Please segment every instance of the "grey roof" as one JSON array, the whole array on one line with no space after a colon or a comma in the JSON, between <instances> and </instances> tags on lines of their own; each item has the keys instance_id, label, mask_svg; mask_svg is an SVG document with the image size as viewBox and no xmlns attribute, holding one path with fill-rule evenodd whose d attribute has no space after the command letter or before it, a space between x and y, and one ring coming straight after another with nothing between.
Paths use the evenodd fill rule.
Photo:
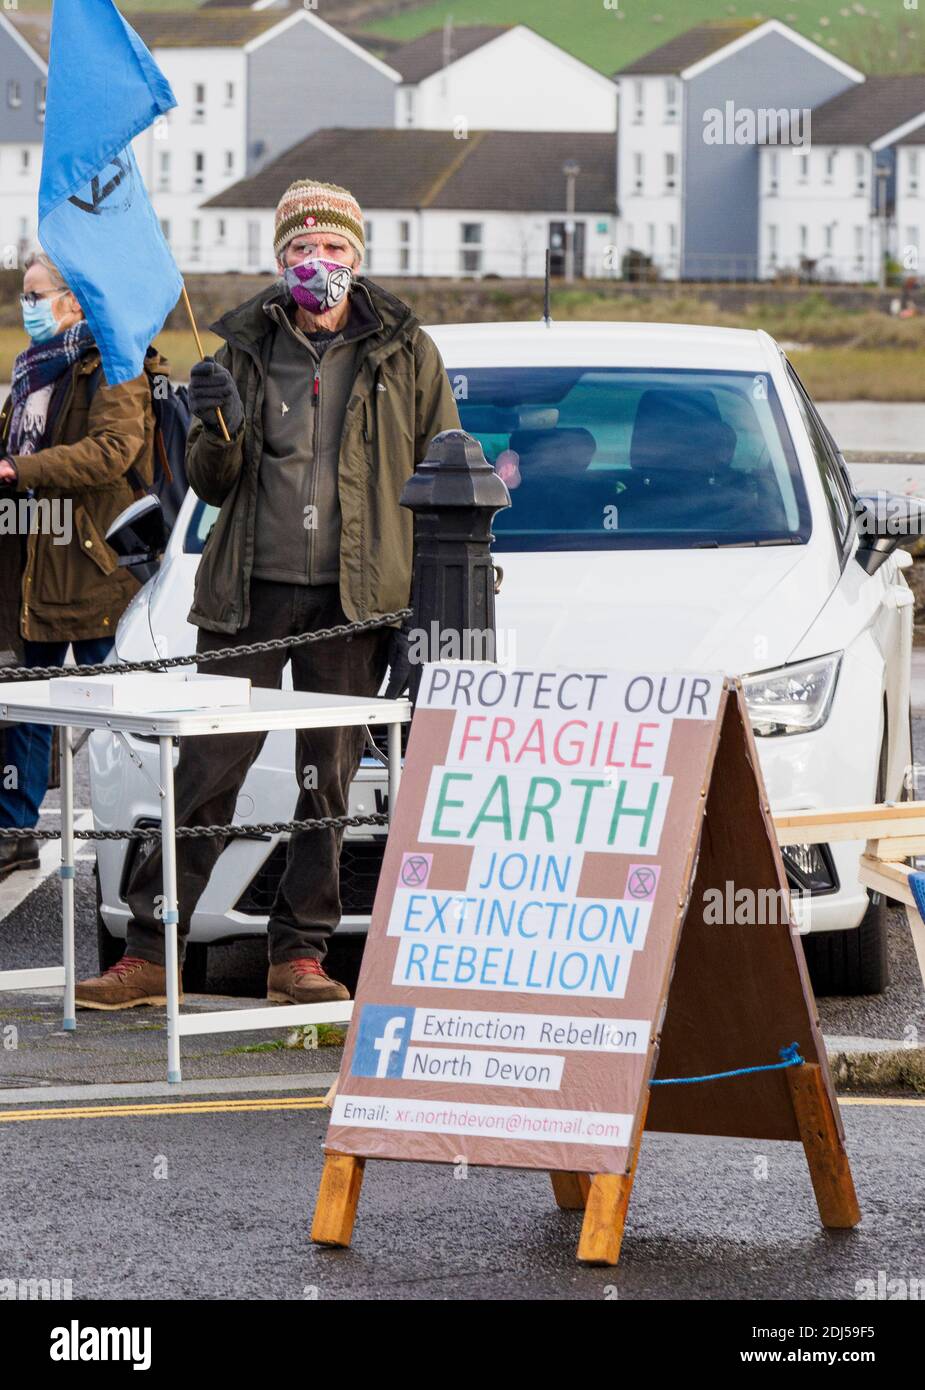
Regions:
<instances>
[{"instance_id":1,"label":"grey roof","mask_svg":"<svg viewBox=\"0 0 925 1390\"><path fill-rule=\"evenodd\" d=\"M618 70L612 76L678 74L688 67L720 50L765 23L765 19L713 21L690 29Z\"/></svg>"},{"instance_id":2,"label":"grey roof","mask_svg":"<svg viewBox=\"0 0 925 1390\"><path fill-rule=\"evenodd\" d=\"M811 138L814 145L826 144L868 145L920 114L925 115L925 74L872 76L813 110L811 114Z\"/></svg>"},{"instance_id":3,"label":"grey roof","mask_svg":"<svg viewBox=\"0 0 925 1390\"><path fill-rule=\"evenodd\" d=\"M565 207L564 161L574 158L581 170L575 181L576 211L608 214L616 209L616 137L610 133L475 131L462 141L448 131L411 129L365 129L335 128L319 131L289 149L257 172L204 203L206 208L272 208L291 182L306 177L347 186L362 205L371 208L429 208L513 211L551 211Z\"/></svg>"},{"instance_id":4,"label":"grey roof","mask_svg":"<svg viewBox=\"0 0 925 1390\"><path fill-rule=\"evenodd\" d=\"M434 74L444 67L444 30L440 28L430 31L389 51L388 62L399 72L406 83L416 83ZM471 25L452 28L450 39L450 62L454 61L478 49L508 31L513 25ZM371 43L374 36L368 36Z\"/></svg>"}]
</instances>

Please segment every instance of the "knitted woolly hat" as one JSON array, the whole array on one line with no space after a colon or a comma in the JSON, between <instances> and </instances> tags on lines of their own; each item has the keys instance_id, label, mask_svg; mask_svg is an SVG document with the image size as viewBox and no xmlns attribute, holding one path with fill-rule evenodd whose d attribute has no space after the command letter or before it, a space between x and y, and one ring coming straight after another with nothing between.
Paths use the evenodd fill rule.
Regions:
<instances>
[{"instance_id":1,"label":"knitted woolly hat","mask_svg":"<svg viewBox=\"0 0 925 1390\"><path fill-rule=\"evenodd\" d=\"M276 210L274 239L274 253L281 258L285 246L297 236L306 232L334 232L342 234L362 257L365 249L364 222L359 204L349 191L337 185L305 179L293 182L283 195Z\"/></svg>"}]
</instances>

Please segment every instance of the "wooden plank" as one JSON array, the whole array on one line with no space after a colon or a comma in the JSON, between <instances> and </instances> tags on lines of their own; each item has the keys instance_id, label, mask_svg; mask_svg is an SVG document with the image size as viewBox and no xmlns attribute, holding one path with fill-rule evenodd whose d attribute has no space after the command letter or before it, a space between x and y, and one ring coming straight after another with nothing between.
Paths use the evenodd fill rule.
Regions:
<instances>
[{"instance_id":1,"label":"wooden plank","mask_svg":"<svg viewBox=\"0 0 925 1390\"><path fill-rule=\"evenodd\" d=\"M774 813L773 820L779 844L814 843L862 839L866 840L883 838L886 834L918 837L925 835L925 808L922 803L911 802L838 809Z\"/></svg>"},{"instance_id":2,"label":"wooden plank","mask_svg":"<svg viewBox=\"0 0 925 1390\"><path fill-rule=\"evenodd\" d=\"M822 1223L828 1228L853 1228L861 1219L848 1160L830 1095L826 1088L820 1066L808 1063L785 1071Z\"/></svg>"},{"instance_id":3,"label":"wooden plank","mask_svg":"<svg viewBox=\"0 0 925 1390\"><path fill-rule=\"evenodd\" d=\"M350 1245L366 1160L352 1155L329 1152L326 1157L317 1199L311 1233L312 1241L321 1244L345 1247Z\"/></svg>"},{"instance_id":4,"label":"wooden plank","mask_svg":"<svg viewBox=\"0 0 925 1390\"><path fill-rule=\"evenodd\" d=\"M648 1104L647 1098L642 1105L642 1117L629 1170L626 1174L597 1174L592 1177L586 1199L585 1211L577 1255L579 1261L599 1265L616 1265L620 1254L628 1206L637 1166Z\"/></svg>"},{"instance_id":5,"label":"wooden plank","mask_svg":"<svg viewBox=\"0 0 925 1390\"><path fill-rule=\"evenodd\" d=\"M872 857L897 861L913 856L925 855L925 836L883 835L878 839L868 840L864 853Z\"/></svg>"},{"instance_id":6,"label":"wooden plank","mask_svg":"<svg viewBox=\"0 0 925 1390\"><path fill-rule=\"evenodd\" d=\"M864 886L880 892L901 902L907 906L915 907L915 901L908 883L909 866L884 860L876 859L866 855L862 855L859 862L858 881Z\"/></svg>"},{"instance_id":7,"label":"wooden plank","mask_svg":"<svg viewBox=\"0 0 925 1390\"><path fill-rule=\"evenodd\" d=\"M591 1176L584 1173L550 1171L550 1177L556 1202L562 1210L585 1210L588 1192L591 1184Z\"/></svg>"}]
</instances>

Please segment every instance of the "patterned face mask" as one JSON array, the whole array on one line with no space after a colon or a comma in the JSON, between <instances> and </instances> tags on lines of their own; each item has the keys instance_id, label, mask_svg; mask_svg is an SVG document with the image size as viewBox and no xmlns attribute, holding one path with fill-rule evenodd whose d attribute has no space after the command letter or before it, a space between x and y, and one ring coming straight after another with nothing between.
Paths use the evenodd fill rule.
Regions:
<instances>
[{"instance_id":1,"label":"patterned face mask","mask_svg":"<svg viewBox=\"0 0 925 1390\"><path fill-rule=\"evenodd\" d=\"M313 313L322 313L338 305L348 294L352 284L353 274L350 268L341 264L318 258L309 258L295 266L287 267L282 277L297 304Z\"/></svg>"}]
</instances>

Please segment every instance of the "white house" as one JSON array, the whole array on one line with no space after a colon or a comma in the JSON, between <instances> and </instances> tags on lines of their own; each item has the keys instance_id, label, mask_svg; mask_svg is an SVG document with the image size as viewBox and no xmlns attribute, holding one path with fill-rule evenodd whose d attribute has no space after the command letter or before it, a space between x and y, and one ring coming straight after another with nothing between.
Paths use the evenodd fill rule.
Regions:
<instances>
[{"instance_id":1,"label":"white house","mask_svg":"<svg viewBox=\"0 0 925 1390\"><path fill-rule=\"evenodd\" d=\"M17 268L35 241L39 179L41 168L47 62L0 7L0 268Z\"/></svg>"},{"instance_id":2,"label":"white house","mask_svg":"<svg viewBox=\"0 0 925 1390\"><path fill-rule=\"evenodd\" d=\"M864 76L783 23L753 19L720 21L696 26L614 73L619 92L618 149L618 201L621 217L620 250L642 252L665 278L755 278L759 261L759 136L763 123L779 111L810 109L863 81Z\"/></svg>"},{"instance_id":3,"label":"white house","mask_svg":"<svg viewBox=\"0 0 925 1390\"><path fill-rule=\"evenodd\" d=\"M454 26L450 23L388 51L388 62L402 74L396 93L395 125L400 128L467 130L557 130L612 132L616 129L616 91L613 81L523 24Z\"/></svg>"},{"instance_id":4,"label":"white house","mask_svg":"<svg viewBox=\"0 0 925 1390\"><path fill-rule=\"evenodd\" d=\"M449 131L376 129L320 130L244 181L208 200L201 210L205 242L203 269L276 273L272 250L274 209L287 184L307 174L347 186L360 201L366 220L366 270L373 276L510 277L543 276L547 243L553 246L553 274L564 270L567 187L566 164L574 168L574 274L611 277L617 272L612 255L616 232L614 136L608 133L476 131L461 140Z\"/></svg>"},{"instance_id":5,"label":"white house","mask_svg":"<svg viewBox=\"0 0 925 1390\"><path fill-rule=\"evenodd\" d=\"M336 120L342 126L392 123L399 73L307 9L240 8L132 14L131 21L170 83L179 104L134 141L136 159L180 268L196 269L204 265L204 235L200 204L254 171L298 140ZM16 15L3 27L17 35L36 61L36 71L45 71L49 39L49 16ZM9 61L4 53L0 81ZM20 157L4 151L4 161Z\"/></svg>"},{"instance_id":6,"label":"white house","mask_svg":"<svg viewBox=\"0 0 925 1390\"><path fill-rule=\"evenodd\" d=\"M895 238L893 250L902 268L910 275L921 277L925 274L925 112L895 143L896 164L895 173Z\"/></svg>"},{"instance_id":7,"label":"white house","mask_svg":"<svg viewBox=\"0 0 925 1390\"><path fill-rule=\"evenodd\" d=\"M897 141L925 122L925 75L875 75L811 111L804 143L781 147L766 145L761 151L760 238L760 274L764 279L795 272L814 279L854 282L878 281L885 251L895 255L897 232L901 243L914 228L913 245L919 245L919 216L907 191L905 207L899 208L895 170ZM906 168L915 146L907 146ZM916 180L906 177L906 188Z\"/></svg>"}]
</instances>

